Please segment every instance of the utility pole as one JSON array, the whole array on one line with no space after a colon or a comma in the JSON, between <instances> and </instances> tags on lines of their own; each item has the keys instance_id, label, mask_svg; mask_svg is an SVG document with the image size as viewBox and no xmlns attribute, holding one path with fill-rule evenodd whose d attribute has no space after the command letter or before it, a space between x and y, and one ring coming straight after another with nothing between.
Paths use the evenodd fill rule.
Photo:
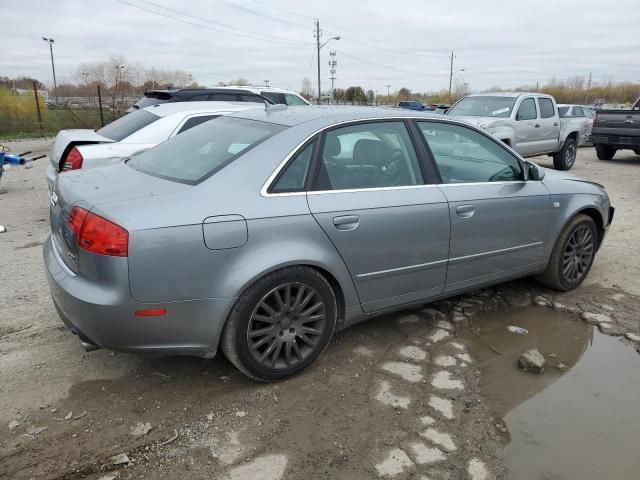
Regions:
<instances>
[{"instance_id":1,"label":"utility pole","mask_svg":"<svg viewBox=\"0 0 640 480\"><path fill-rule=\"evenodd\" d=\"M587 89L585 97L585 105L587 105L589 100L589 94L592 81L592 72L590 72L589 75L588 80Z\"/></svg>"},{"instance_id":2,"label":"utility pole","mask_svg":"<svg viewBox=\"0 0 640 480\"><path fill-rule=\"evenodd\" d=\"M390 98L390 89L391 85L389 84L386 85L387 89L387 104L389 104Z\"/></svg>"},{"instance_id":3,"label":"utility pole","mask_svg":"<svg viewBox=\"0 0 640 480\"><path fill-rule=\"evenodd\" d=\"M319 19L316 19L314 23L316 28L315 33L317 52L317 70L318 92L318 104L321 104L321 79L320 54L321 48L325 46L329 41L334 40L340 40L341 36L336 36L329 39L321 44L320 42L322 31L320 30Z\"/></svg>"},{"instance_id":4,"label":"utility pole","mask_svg":"<svg viewBox=\"0 0 640 480\"><path fill-rule=\"evenodd\" d=\"M448 96L448 100L451 101L452 80L453 76L453 63L455 56L453 51L452 50L450 57L450 74L449 83Z\"/></svg>"},{"instance_id":5,"label":"utility pole","mask_svg":"<svg viewBox=\"0 0 640 480\"><path fill-rule=\"evenodd\" d=\"M265 84L265 88L266 86L268 89L269 85L269 80L263 80Z\"/></svg>"},{"instance_id":6,"label":"utility pole","mask_svg":"<svg viewBox=\"0 0 640 480\"><path fill-rule=\"evenodd\" d=\"M56 106L58 106L57 84L56 79L55 68L52 50L52 44L54 43L54 39L52 38L42 37L43 41L47 42L49 44L51 60L53 76L54 87L54 91L56 102Z\"/></svg>"},{"instance_id":7,"label":"utility pole","mask_svg":"<svg viewBox=\"0 0 640 480\"><path fill-rule=\"evenodd\" d=\"M335 67L337 66L336 55L336 51L331 51L330 54L331 59L329 62L330 71L331 75L330 79L331 81L331 103L335 102L334 101L334 82L336 79L335 75L336 71Z\"/></svg>"}]
</instances>

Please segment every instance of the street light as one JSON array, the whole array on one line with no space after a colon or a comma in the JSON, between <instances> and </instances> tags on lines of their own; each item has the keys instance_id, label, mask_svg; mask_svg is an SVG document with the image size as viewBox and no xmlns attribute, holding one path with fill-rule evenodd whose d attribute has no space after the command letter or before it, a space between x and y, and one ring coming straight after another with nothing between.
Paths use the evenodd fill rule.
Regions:
<instances>
[{"instance_id":1,"label":"street light","mask_svg":"<svg viewBox=\"0 0 640 480\"><path fill-rule=\"evenodd\" d=\"M53 38L42 37L43 41L47 42L49 44L51 60L53 76L54 87L54 91L56 102L56 106L58 106L57 84L56 81L55 69L53 55L52 50L52 46L54 42Z\"/></svg>"},{"instance_id":2,"label":"street light","mask_svg":"<svg viewBox=\"0 0 640 480\"><path fill-rule=\"evenodd\" d=\"M335 36L320 44L320 38L321 34L319 26L319 20L316 20L316 29L317 51L317 68L318 90L318 103L321 104L321 73L320 52L323 47L332 40L339 40L342 38L339 36Z\"/></svg>"}]
</instances>

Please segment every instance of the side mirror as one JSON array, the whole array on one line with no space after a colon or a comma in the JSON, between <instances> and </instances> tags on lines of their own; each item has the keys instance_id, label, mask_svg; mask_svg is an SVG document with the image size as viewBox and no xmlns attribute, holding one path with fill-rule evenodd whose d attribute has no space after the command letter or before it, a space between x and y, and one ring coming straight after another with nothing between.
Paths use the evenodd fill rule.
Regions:
<instances>
[{"instance_id":1,"label":"side mirror","mask_svg":"<svg viewBox=\"0 0 640 480\"><path fill-rule=\"evenodd\" d=\"M525 166L527 173L527 179L534 181L540 181L544 179L545 175L544 170L537 165L531 162L525 161Z\"/></svg>"}]
</instances>

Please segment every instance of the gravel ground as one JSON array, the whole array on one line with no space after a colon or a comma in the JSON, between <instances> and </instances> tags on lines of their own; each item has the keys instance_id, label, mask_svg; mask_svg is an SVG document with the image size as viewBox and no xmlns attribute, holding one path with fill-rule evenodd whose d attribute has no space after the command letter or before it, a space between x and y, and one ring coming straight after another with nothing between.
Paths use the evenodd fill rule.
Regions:
<instances>
[{"instance_id":1,"label":"gravel ground","mask_svg":"<svg viewBox=\"0 0 640 480\"><path fill-rule=\"evenodd\" d=\"M46 158L27 168L10 169L2 182L8 193L0 195L0 222L8 231L0 235L1 294L0 299L0 478L194 478L264 479L331 478L357 479L377 477L447 479L470 478L474 480L507 477L500 455L502 439L478 391L478 372L459 333L477 313L536 303L574 312L610 335L640 332L640 254L635 232L640 226L640 212L635 205L640 199L640 157L622 151L612 162L597 161L593 148L581 149L573 173L606 185L616 209L616 218L588 279L577 291L560 295L523 280L415 310L380 317L338 334L320 360L308 371L291 380L271 385L255 384L240 374L221 356L212 360L181 357L138 356L101 351L86 353L58 319L50 300L41 258L41 246L48 233L48 199L45 176ZM48 152L50 139L8 144L16 151ZM539 163L552 165L546 157Z\"/></svg>"}]
</instances>

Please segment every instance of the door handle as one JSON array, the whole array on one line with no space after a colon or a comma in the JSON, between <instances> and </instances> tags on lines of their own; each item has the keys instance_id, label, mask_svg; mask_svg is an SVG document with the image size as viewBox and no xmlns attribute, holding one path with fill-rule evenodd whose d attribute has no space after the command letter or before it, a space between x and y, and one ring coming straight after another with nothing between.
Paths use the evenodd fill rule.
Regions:
<instances>
[{"instance_id":1,"label":"door handle","mask_svg":"<svg viewBox=\"0 0 640 480\"><path fill-rule=\"evenodd\" d=\"M535 128L539 128L540 126L541 125L536 123L534 126Z\"/></svg>"},{"instance_id":2,"label":"door handle","mask_svg":"<svg viewBox=\"0 0 640 480\"><path fill-rule=\"evenodd\" d=\"M552 125L557 126L559 125L558 122L556 122Z\"/></svg>"},{"instance_id":3,"label":"door handle","mask_svg":"<svg viewBox=\"0 0 640 480\"><path fill-rule=\"evenodd\" d=\"M333 218L333 223L337 230L346 231L354 230L358 227L360 218L358 215L347 215L345 216L338 216Z\"/></svg>"},{"instance_id":4,"label":"door handle","mask_svg":"<svg viewBox=\"0 0 640 480\"><path fill-rule=\"evenodd\" d=\"M475 205L461 205L455 208L458 216L464 218L469 218L473 216L475 212Z\"/></svg>"}]
</instances>

